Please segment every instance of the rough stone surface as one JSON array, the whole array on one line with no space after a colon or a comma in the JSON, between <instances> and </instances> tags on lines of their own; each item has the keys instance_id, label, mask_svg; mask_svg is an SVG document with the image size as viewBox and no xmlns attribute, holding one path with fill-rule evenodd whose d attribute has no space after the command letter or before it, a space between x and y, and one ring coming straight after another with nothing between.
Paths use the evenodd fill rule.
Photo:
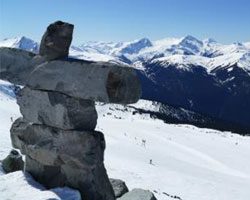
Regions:
<instances>
[{"instance_id":1,"label":"rough stone surface","mask_svg":"<svg viewBox=\"0 0 250 200\"><path fill-rule=\"evenodd\" d=\"M97 122L97 113L95 109L95 103L90 100L76 99L60 93L54 92L48 92L44 91L32 90L27 87L25 87L18 93L17 98L17 102L20 106L20 110L25 120L37 124L45 124L49 126L60 128L66 130L74 129L81 130L94 130Z\"/></svg>"},{"instance_id":2,"label":"rough stone surface","mask_svg":"<svg viewBox=\"0 0 250 200\"><path fill-rule=\"evenodd\" d=\"M120 197L129 191L124 181L123 181L119 179L113 179L111 178L109 179L115 194L115 197L118 198Z\"/></svg>"},{"instance_id":3,"label":"rough stone surface","mask_svg":"<svg viewBox=\"0 0 250 200\"><path fill-rule=\"evenodd\" d=\"M28 82L28 86L33 89L55 91L63 93L71 96L77 98L87 99L104 102L119 103L127 104L137 102L141 94L141 86L135 71L131 68L118 66L114 64L98 62L98 63L76 60L70 61L52 61L39 65L32 73Z\"/></svg>"},{"instance_id":4,"label":"rough stone surface","mask_svg":"<svg viewBox=\"0 0 250 200\"><path fill-rule=\"evenodd\" d=\"M115 199L113 190L104 167L103 160L105 145L104 137L102 133L95 131L67 131L42 125L36 125L28 123L20 118L13 123L11 130L11 137L13 146L20 149L23 154L27 155L27 161L25 169L27 171L36 179L48 187L65 184L66 185L73 188L79 189L83 198L96 200L100 199L107 200L111 200ZM54 181L50 178L54 176L58 177ZM51 174L51 176L47 176L46 173Z\"/></svg>"},{"instance_id":5,"label":"rough stone surface","mask_svg":"<svg viewBox=\"0 0 250 200\"><path fill-rule=\"evenodd\" d=\"M2 167L6 173L8 173L16 171L23 170L24 166L24 161L23 163L22 157L19 153L19 152L15 150L11 150L10 154L2 161Z\"/></svg>"},{"instance_id":6,"label":"rough stone surface","mask_svg":"<svg viewBox=\"0 0 250 200\"><path fill-rule=\"evenodd\" d=\"M30 173L36 180L37 181L42 184L48 188L63 187L64 185L65 177L62 176L61 171L61 167L59 166L54 166L44 165L41 163L33 159L27 155L26 154L25 161L25 171Z\"/></svg>"},{"instance_id":7,"label":"rough stone surface","mask_svg":"<svg viewBox=\"0 0 250 200\"><path fill-rule=\"evenodd\" d=\"M117 200L157 200L153 193L148 190L138 189L134 189L129 192L125 194L120 198Z\"/></svg>"},{"instance_id":8,"label":"rough stone surface","mask_svg":"<svg viewBox=\"0 0 250 200\"><path fill-rule=\"evenodd\" d=\"M48 60L52 60L67 57L68 55L70 44L71 44L74 25L65 22L59 21L56 22L51 24L47 27L47 29L42 38L39 51L39 54L43 56Z\"/></svg>"},{"instance_id":9,"label":"rough stone surface","mask_svg":"<svg viewBox=\"0 0 250 200\"><path fill-rule=\"evenodd\" d=\"M110 183L103 163L99 163L101 164L94 166L96 167L88 168L84 169L84 168L79 169L73 168L68 165L62 165L62 166L61 170L62 174L66 176L66 185L69 185L70 187L79 189L82 195L82 199L101 200L115 200L115 197L114 192Z\"/></svg>"},{"instance_id":10,"label":"rough stone surface","mask_svg":"<svg viewBox=\"0 0 250 200\"><path fill-rule=\"evenodd\" d=\"M40 64L45 61L44 60L43 58L32 53L24 50L11 48L1 47L0 48L0 79L5 80L7 80L15 84L22 85L26 84L27 81L30 74L38 64Z\"/></svg>"},{"instance_id":11,"label":"rough stone surface","mask_svg":"<svg viewBox=\"0 0 250 200\"><path fill-rule=\"evenodd\" d=\"M22 118L18 118L13 124L11 128L11 137L13 146L21 150L22 154L28 155L32 158L38 160L42 163L46 165L59 165L66 164L75 168L84 168L91 167L95 165L103 162L103 154L105 147L104 135L100 132L94 131L66 131L61 129L49 127L44 125L38 125L25 122Z\"/></svg>"}]
</instances>

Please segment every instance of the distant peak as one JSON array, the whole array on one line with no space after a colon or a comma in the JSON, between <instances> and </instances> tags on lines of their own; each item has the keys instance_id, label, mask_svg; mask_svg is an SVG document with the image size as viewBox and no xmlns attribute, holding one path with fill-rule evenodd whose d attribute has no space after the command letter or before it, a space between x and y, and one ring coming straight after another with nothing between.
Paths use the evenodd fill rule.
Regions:
<instances>
[{"instance_id":1,"label":"distant peak","mask_svg":"<svg viewBox=\"0 0 250 200\"><path fill-rule=\"evenodd\" d=\"M203 43L207 44L216 43L218 42L214 39L212 38L207 38L203 40Z\"/></svg>"},{"instance_id":2,"label":"distant peak","mask_svg":"<svg viewBox=\"0 0 250 200\"><path fill-rule=\"evenodd\" d=\"M139 41L147 42L151 42L148 38L144 37L145 38L141 38Z\"/></svg>"},{"instance_id":3,"label":"distant peak","mask_svg":"<svg viewBox=\"0 0 250 200\"><path fill-rule=\"evenodd\" d=\"M194 37L190 35L188 35L183 38L181 40L180 44L186 46L186 45L191 43L194 44L194 43L198 45L202 45L203 44L202 41L201 41Z\"/></svg>"},{"instance_id":4,"label":"distant peak","mask_svg":"<svg viewBox=\"0 0 250 200\"><path fill-rule=\"evenodd\" d=\"M200 41L198 39L191 35L186 35L182 40L182 41L187 40L191 40Z\"/></svg>"},{"instance_id":5,"label":"distant peak","mask_svg":"<svg viewBox=\"0 0 250 200\"><path fill-rule=\"evenodd\" d=\"M152 46L152 42L147 38L146 37L144 38L138 39L131 42L129 43L133 44L137 43L144 44L147 46Z\"/></svg>"},{"instance_id":6,"label":"distant peak","mask_svg":"<svg viewBox=\"0 0 250 200\"><path fill-rule=\"evenodd\" d=\"M245 46L240 42L235 42L232 44L239 46Z\"/></svg>"}]
</instances>

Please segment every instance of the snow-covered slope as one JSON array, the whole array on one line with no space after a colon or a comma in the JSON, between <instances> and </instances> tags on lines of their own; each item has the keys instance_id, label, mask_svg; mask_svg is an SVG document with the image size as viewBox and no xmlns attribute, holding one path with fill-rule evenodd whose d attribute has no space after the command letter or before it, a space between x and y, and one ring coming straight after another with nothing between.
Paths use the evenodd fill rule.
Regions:
<instances>
[{"instance_id":1,"label":"snow-covered slope","mask_svg":"<svg viewBox=\"0 0 250 200\"><path fill-rule=\"evenodd\" d=\"M148 189L154 192L158 200L173 200L175 195L178 199L187 200L248 200L250 195L249 185L250 185L250 144L250 137L245 137L227 132L223 132L207 129L202 129L187 125L174 125L166 124L159 120L153 119L146 114L133 113L133 108L131 107L124 109L124 106L119 105L97 104L97 110L99 115L97 129L103 132L105 136L107 144L107 148L105 152L105 164L110 177L123 179L127 184L130 189L137 187ZM24 177L21 172L17 172L8 175L0 174L0 199L24 200L28 199L37 200L54 199L71 199L66 197L66 194L78 195L71 190L63 189L56 189L61 192L59 196L55 190L49 191L45 191L39 186L37 189L37 185L31 177ZM5 89L0 91L0 160L6 156L11 148L9 133L9 129L11 125L11 117L15 119L20 116L19 110L14 98L7 94ZM159 105L147 101L141 101L133 107L148 109L154 111L159 110ZM9 84L5 82L1 82L0 88L7 87ZM153 165L149 164L150 159L152 159Z\"/></svg>"}]
</instances>

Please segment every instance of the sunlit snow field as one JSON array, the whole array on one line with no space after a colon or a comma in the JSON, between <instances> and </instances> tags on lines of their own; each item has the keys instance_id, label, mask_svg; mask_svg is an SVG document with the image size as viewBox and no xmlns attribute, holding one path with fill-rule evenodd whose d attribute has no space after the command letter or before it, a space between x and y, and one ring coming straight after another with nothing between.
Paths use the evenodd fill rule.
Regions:
<instances>
[{"instance_id":1,"label":"sunlit snow field","mask_svg":"<svg viewBox=\"0 0 250 200\"><path fill-rule=\"evenodd\" d=\"M115 178L123 179L127 184L130 189L139 187L153 191L158 200L174 200L169 195L176 196L183 200L250 200L250 137L245 137L234 134L206 129L202 129L187 125L173 125L165 124L161 121L152 119L147 116L133 115L129 112L125 113L121 111L114 110L110 110L108 105L97 107L99 115L97 129L103 132L106 139L105 164L110 177ZM28 184L26 179L21 172L5 175L0 171L0 199L5 200L9 199L14 200L26 199L33 200L41 199L40 200L52 198L57 199L75 199L79 198L77 192L67 189L52 191L40 191L44 189L35 183L30 177L28 177L32 184ZM14 98L11 97L0 91L0 160L6 156L11 148L10 136L9 131L11 124L11 117L15 119L20 116L19 110ZM6 84L2 81L0 84ZM152 164L149 163L151 158Z\"/></svg>"}]
</instances>

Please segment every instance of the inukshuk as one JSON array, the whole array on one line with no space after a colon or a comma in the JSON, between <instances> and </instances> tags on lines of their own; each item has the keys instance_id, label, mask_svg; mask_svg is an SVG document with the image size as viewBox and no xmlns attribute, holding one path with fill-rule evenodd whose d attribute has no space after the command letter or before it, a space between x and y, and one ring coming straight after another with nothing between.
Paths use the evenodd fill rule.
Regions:
<instances>
[{"instance_id":1,"label":"inukshuk","mask_svg":"<svg viewBox=\"0 0 250 200\"><path fill-rule=\"evenodd\" d=\"M3 48L0 49L1 61L0 78L24 86L17 96L17 103L19 104L21 113L23 117L16 120L13 124L11 130L11 138L13 146L21 150L22 154L26 155L25 167L25 171L29 172L36 180L49 188L61 186L68 186L80 190L83 200L111 200L115 199L114 194L103 163L104 159L105 140L103 134L95 130L97 122L97 114L94 101L99 101L109 103L114 103L127 104L136 102L139 98L141 93L141 87L135 72L133 69L115 64L99 62L92 62L72 59L68 58L69 47L72 39L73 25L63 22L58 21L50 25L44 35L41 42L39 56L22 50Z\"/></svg>"}]
</instances>

